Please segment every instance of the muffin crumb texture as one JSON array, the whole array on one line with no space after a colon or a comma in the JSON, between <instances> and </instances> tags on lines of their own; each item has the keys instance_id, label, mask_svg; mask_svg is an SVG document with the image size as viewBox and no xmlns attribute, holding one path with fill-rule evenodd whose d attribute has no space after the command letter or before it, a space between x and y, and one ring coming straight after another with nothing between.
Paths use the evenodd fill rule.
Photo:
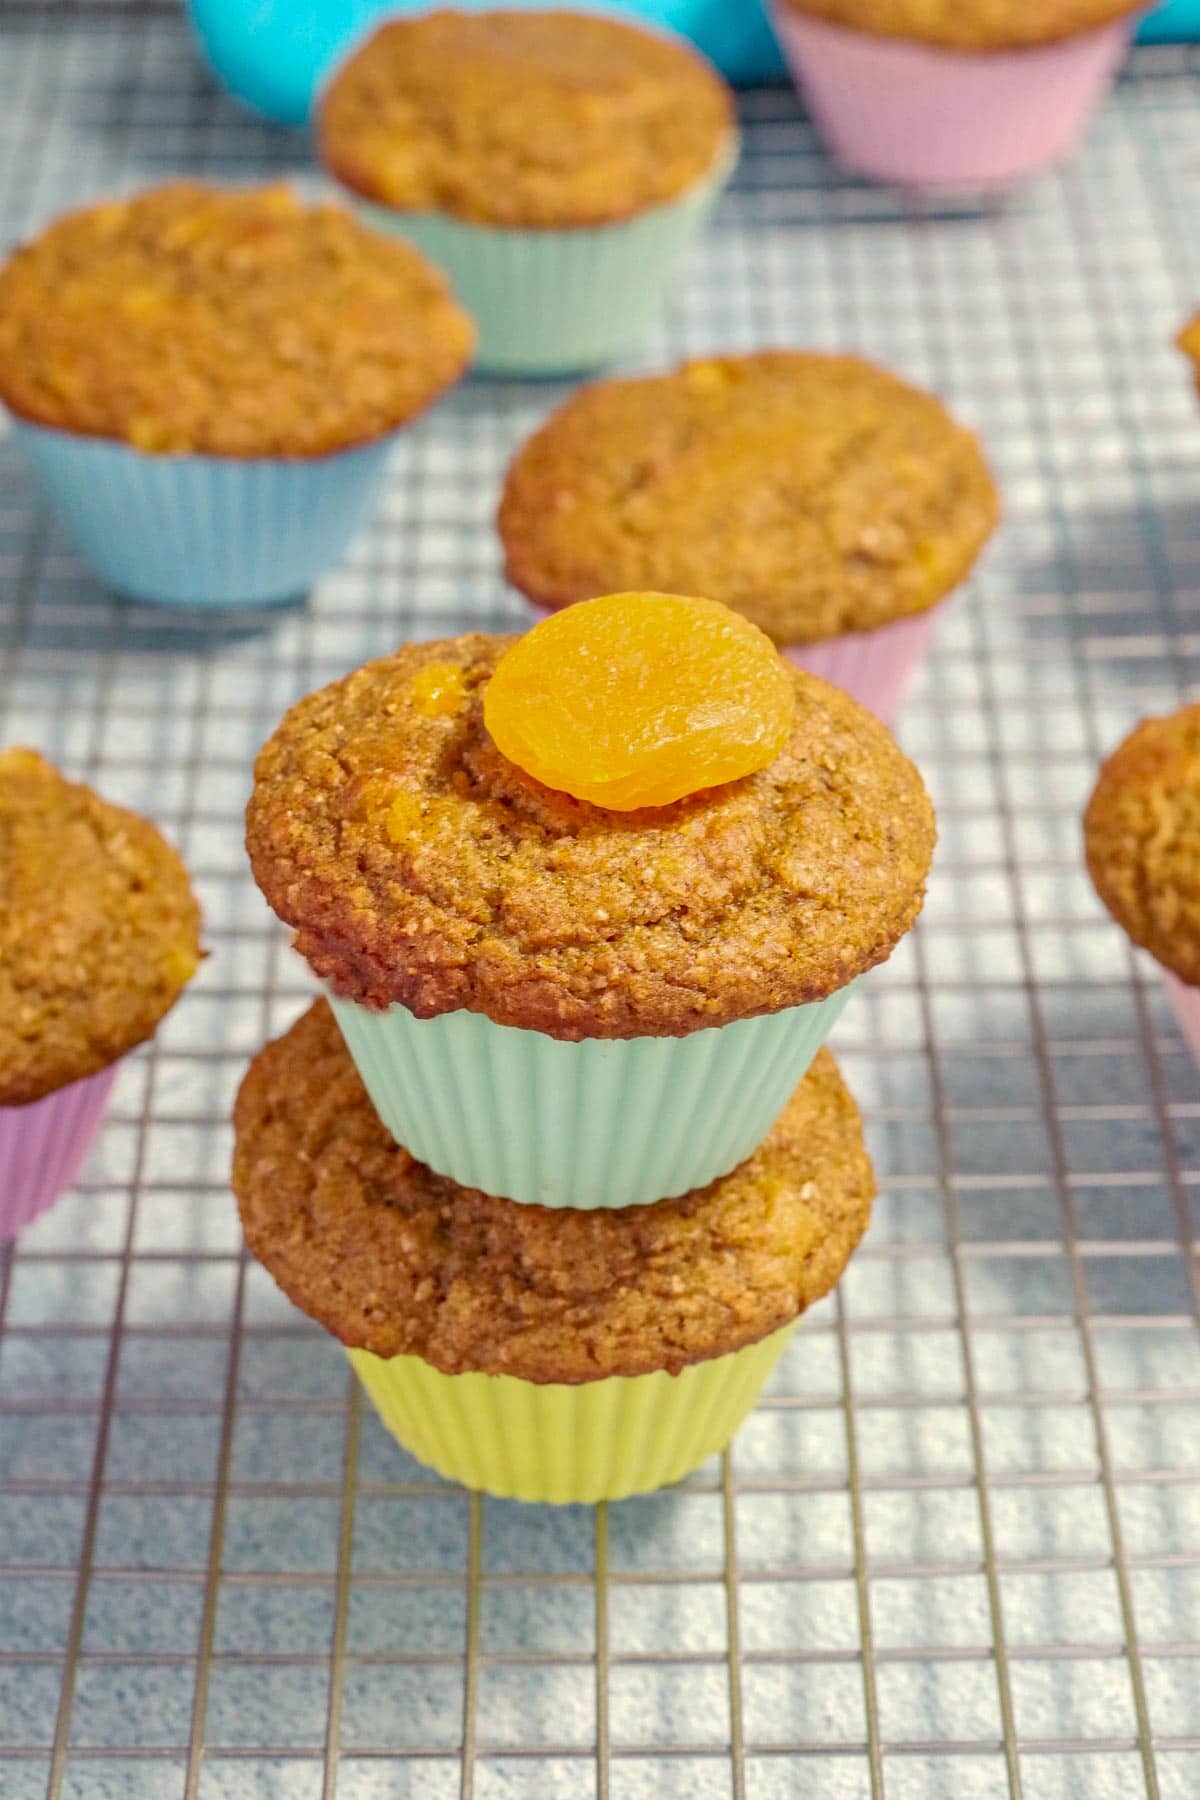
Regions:
<instances>
[{"instance_id":1,"label":"muffin crumb texture","mask_svg":"<svg viewBox=\"0 0 1200 1800\"><path fill-rule=\"evenodd\" d=\"M919 913L935 838L932 810L919 776L881 724L842 692L789 666L796 706L788 740L775 760L759 772L661 808L615 813L543 786L500 754L485 728L482 701L496 664L515 638L473 635L403 648L297 703L258 755L246 838L256 880L314 970L343 996L378 1009L397 1001L422 1018L463 1008L563 1039L679 1035L823 998L886 957ZM422 671L434 665L440 689L451 663L460 669L465 699L454 711L430 710Z\"/></svg>"},{"instance_id":2,"label":"muffin crumb texture","mask_svg":"<svg viewBox=\"0 0 1200 1800\"><path fill-rule=\"evenodd\" d=\"M471 12L444 10L385 23L347 62L332 81L320 105L318 139L321 156L338 179L357 193L399 210L444 212L468 221L514 227L568 227L608 223L675 200L712 170L735 134L732 95L715 71L684 43L611 18L565 12Z\"/></svg>"},{"instance_id":3,"label":"muffin crumb texture","mask_svg":"<svg viewBox=\"0 0 1200 1800\"><path fill-rule=\"evenodd\" d=\"M1200 705L1191 705L1171 716L1143 720L1106 761L1084 817L1087 865L1101 900L1131 938L1189 986L1200 986Z\"/></svg>"},{"instance_id":4,"label":"muffin crumb texture","mask_svg":"<svg viewBox=\"0 0 1200 1800\"><path fill-rule=\"evenodd\" d=\"M318 456L377 439L408 421L464 372L473 349L474 329L438 272L407 244L369 231L335 205L304 206L286 185L228 192L197 183L180 183L66 215L12 257L0 272L0 399L26 422L123 442L149 453L194 453L237 458Z\"/></svg>"},{"instance_id":5,"label":"muffin crumb texture","mask_svg":"<svg viewBox=\"0 0 1200 1800\"><path fill-rule=\"evenodd\" d=\"M23 1105L106 1067L152 1034L200 963L200 913L180 859L151 823L101 799L87 787L67 781L35 752L14 748L0 754L0 1105Z\"/></svg>"},{"instance_id":6,"label":"muffin crumb texture","mask_svg":"<svg viewBox=\"0 0 1200 1800\"><path fill-rule=\"evenodd\" d=\"M446 1374L477 1371L563 1385L681 1368L755 1343L805 1310L836 1283L868 1223L875 1185L856 1109L831 1057L823 1050L761 1149L731 1175L693 1194L647 1206L595 1211L525 1206L459 1187L415 1162L378 1121L326 1002L321 1001L253 1061L236 1103L234 1181L248 1246L292 1300L347 1345L385 1357L415 1353Z\"/></svg>"},{"instance_id":7,"label":"muffin crumb texture","mask_svg":"<svg viewBox=\"0 0 1200 1800\"><path fill-rule=\"evenodd\" d=\"M1139 9L1127 0L777 0L789 10L872 35L910 40L955 50L979 52L1031 48L1078 36L1132 15Z\"/></svg>"},{"instance_id":8,"label":"muffin crumb texture","mask_svg":"<svg viewBox=\"0 0 1200 1800\"><path fill-rule=\"evenodd\" d=\"M556 608L601 593L635 589L704 594L742 612L783 647L869 629L929 609L965 578L998 520L997 494L975 436L955 423L937 399L856 358L783 351L692 361L663 376L602 381L575 393L521 449L508 472L498 515L509 579L534 602Z\"/></svg>"}]
</instances>

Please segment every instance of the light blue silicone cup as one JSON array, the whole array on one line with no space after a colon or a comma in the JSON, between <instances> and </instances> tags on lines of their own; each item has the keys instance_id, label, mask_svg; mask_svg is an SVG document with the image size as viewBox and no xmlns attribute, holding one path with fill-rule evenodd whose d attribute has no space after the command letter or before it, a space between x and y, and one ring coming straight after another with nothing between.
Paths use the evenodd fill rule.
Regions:
<instances>
[{"instance_id":1,"label":"light blue silicone cup","mask_svg":"<svg viewBox=\"0 0 1200 1800\"><path fill-rule=\"evenodd\" d=\"M366 222L377 230L405 238L442 271L478 328L475 369L500 375L549 376L592 370L633 350L663 310L670 287L731 174L738 158L735 140L707 176L680 199L621 221L592 228L526 229L465 222L443 213L405 213L353 196Z\"/></svg>"},{"instance_id":2,"label":"light blue silicone cup","mask_svg":"<svg viewBox=\"0 0 1200 1800\"><path fill-rule=\"evenodd\" d=\"M839 1017L851 990L850 985L819 1002L681 1037L564 1042L537 1032L497 1025L482 1015L461 1011L422 1021L398 1004L381 1014L331 996L335 1016L376 1110L393 1136L421 1162L466 1187L525 1203L587 1209L646 1204L701 1188L736 1167L760 1146Z\"/></svg>"},{"instance_id":3,"label":"light blue silicone cup","mask_svg":"<svg viewBox=\"0 0 1200 1800\"><path fill-rule=\"evenodd\" d=\"M119 442L14 421L15 437L77 549L106 585L139 600L177 606L229 606L271 603L304 594L322 573L337 563L372 508L395 434L329 456L295 459L243 459L190 455L150 455Z\"/></svg>"}]
</instances>

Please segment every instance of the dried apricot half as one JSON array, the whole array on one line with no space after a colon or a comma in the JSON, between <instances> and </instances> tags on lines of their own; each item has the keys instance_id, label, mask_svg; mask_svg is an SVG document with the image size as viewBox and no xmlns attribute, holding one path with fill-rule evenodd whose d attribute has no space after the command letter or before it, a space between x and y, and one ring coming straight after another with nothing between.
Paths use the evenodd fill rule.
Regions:
<instances>
[{"instance_id":1,"label":"dried apricot half","mask_svg":"<svg viewBox=\"0 0 1200 1800\"><path fill-rule=\"evenodd\" d=\"M539 623L500 659L484 695L484 722L499 750L524 772L551 788L618 812L664 806L693 793L739 779L766 767L783 748L791 727L796 695L789 670L766 635L740 615L712 600L653 593L625 593L574 604Z\"/></svg>"}]
</instances>

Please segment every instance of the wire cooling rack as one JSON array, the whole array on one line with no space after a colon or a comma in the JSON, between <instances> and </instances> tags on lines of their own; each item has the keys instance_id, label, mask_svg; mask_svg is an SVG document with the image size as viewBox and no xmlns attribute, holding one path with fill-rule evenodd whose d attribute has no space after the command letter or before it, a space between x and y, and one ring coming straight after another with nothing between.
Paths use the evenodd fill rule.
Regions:
<instances>
[{"instance_id":1,"label":"wire cooling rack","mask_svg":"<svg viewBox=\"0 0 1200 1800\"><path fill-rule=\"evenodd\" d=\"M1172 708L1193 688L1200 649L1200 411L1168 338L1200 295L1200 63L1175 51L1141 53L1079 163L1002 207L938 212L835 178L787 92L749 95L740 179L647 361L762 341L860 348L941 391L984 431L1007 496L1005 532L950 622L901 727L940 804L942 846L924 923L846 1015L836 1046L866 1113L883 1189L873 1230L836 1296L814 1311L735 1449L674 1491L593 1512L473 1500L403 1457L359 1400L340 1352L242 1259L227 1178L230 1102L245 1059L304 1003L304 979L247 877L239 826L252 753L292 698L405 638L517 623L488 526L503 461L561 390L477 381L459 390L402 441L380 519L306 608L198 619L116 602L91 583L0 442L0 737L28 742L164 824L187 854L204 899L212 958L153 1046L124 1067L111 1122L78 1190L0 1259L0 1794L130 1798L692 1800L1195 1797L1200 1791L1200 1393L1194 1191L1200 1172L1200 1081L1165 1012L1155 976L1102 917L1081 871L1077 817L1098 758L1144 710ZM126 5L24 8L9 1L0 20L0 232L8 243L66 206L183 171L236 180L307 170L304 139L255 122L212 89L175 14Z\"/></svg>"}]
</instances>

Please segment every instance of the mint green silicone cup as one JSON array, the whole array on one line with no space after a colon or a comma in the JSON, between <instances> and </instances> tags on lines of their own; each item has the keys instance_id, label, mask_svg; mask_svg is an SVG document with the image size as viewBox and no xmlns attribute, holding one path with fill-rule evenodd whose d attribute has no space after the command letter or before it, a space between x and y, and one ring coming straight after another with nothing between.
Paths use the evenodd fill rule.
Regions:
<instances>
[{"instance_id":1,"label":"mint green silicone cup","mask_svg":"<svg viewBox=\"0 0 1200 1800\"><path fill-rule=\"evenodd\" d=\"M746 1160L765 1138L841 1013L850 991L849 985L819 1002L681 1037L565 1042L534 1031L498 1025L482 1015L460 1010L422 1021L397 1004L382 1014L331 996L333 1010L372 1101L392 1135L420 1161L464 1186L525 1203L583 1209L648 1204L705 1186Z\"/></svg>"},{"instance_id":2,"label":"mint green silicone cup","mask_svg":"<svg viewBox=\"0 0 1200 1800\"><path fill-rule=\"evenodd\" d=\"M448 214L403 212L353 196L367 224L409 240L448 277L456 296L474 318L478 329L476 368L498 374L546 376L596 368L634 349L662 311L670 284L734 170L738 151L736 139L722 154L709 174L679 199L618 222L597 227L530 229L491 226L459 220Z\"/></svg>"}]
</instances>

